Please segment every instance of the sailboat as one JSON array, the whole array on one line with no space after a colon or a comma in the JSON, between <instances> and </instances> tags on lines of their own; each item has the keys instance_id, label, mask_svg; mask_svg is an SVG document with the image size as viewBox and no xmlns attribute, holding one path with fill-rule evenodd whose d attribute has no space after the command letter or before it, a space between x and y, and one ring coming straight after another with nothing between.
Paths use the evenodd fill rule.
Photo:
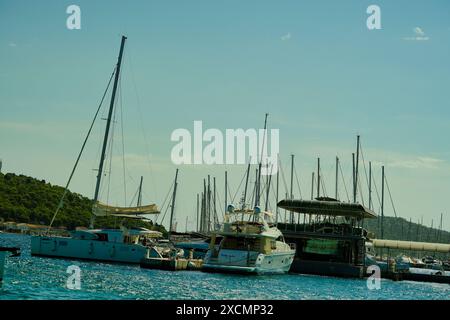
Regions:
<instances>
[{"instance_id":1,"label":"sailboat","mask_svg":"<svg viewBox=\"0 0 450 320\"><path fill-rule=\"evenodd\" d=\"M106 151L110 134L110 125L112 121L116 92L118 84L123 53L126 37L122 36L118 59L114 73L114 81L104 137L95 190L94 200L91 217L90 228L86 230L76 230L71 232L69 237L43 235L31 237L31 254L37 256L81 259L138 264L147 255L151 238L160 237L162 233L142 228L127 228L121 223L120 229L94 229L95 217L113 216L122 219L143 219L148 215L160 213L156 205L152 204L142 206L139 201L137 207L122 207L110 206L99 201L99 193ZM49 229L63 203L63 199L89 135L88 133L66 187L65 191L50 225Z\"/></svg>"}]
</instances>

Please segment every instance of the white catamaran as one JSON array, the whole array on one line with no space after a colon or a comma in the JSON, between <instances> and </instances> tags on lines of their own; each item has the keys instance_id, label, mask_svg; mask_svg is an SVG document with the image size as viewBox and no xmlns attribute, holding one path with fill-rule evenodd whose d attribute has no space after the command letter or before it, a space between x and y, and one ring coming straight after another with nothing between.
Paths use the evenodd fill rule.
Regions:
<instances>
[{"instance_id":1,"label":"white catamaran","mask_svg":"<svg viewBox=\"0 0 450 320\"><path fill-rule=\"evenodd\" d=\"M73 231L69 237L43 235L45 236L31 236L31 254L38 256L82 259L130 263L140 263L141 259L147 256L149 239L155 236L161 236L160 232L148 230L144 228L127 228L123 225L118 229L93 229L95 217L104 216L113 216L122 219L142 219L147 215L160 213L155 204L141 206L139 197L137 207L115 207L106 205L99 202L99 192L106 151L110 134L110 130L113 114L116 92L118 84L124 46L126 37L122 35L120 50L116 67L113 75L114 81L103 143L96 184L90 229ZM63 200L93 125L100 109L101 102L92 124L66 186L65 192L60 202L50 225L49 230L58 212L63 204ZM102 103L105 96L106 92L104 93Z\"/></svg>"},{"instance_id":2,"label":"white catamaran","mask_svg":"<svg viewBox=\"0 0 450 320\"><path fill-rule=\"evenodd\" d=\"M288 272L293 261L295 249L285 242L281 231L273 224L270 221L272 214L266 211L261 211L259 207L255 207L254 210L243 209L234 211L234 206L230 205L226 214L222 229L213 233L209 249L205 257L202 271L221 272L229 272L263 274L270 273L283 273ZM216 248L215 241L216 235L221 235L223 238L218 249Z\"/></svg>"}]
</instances>

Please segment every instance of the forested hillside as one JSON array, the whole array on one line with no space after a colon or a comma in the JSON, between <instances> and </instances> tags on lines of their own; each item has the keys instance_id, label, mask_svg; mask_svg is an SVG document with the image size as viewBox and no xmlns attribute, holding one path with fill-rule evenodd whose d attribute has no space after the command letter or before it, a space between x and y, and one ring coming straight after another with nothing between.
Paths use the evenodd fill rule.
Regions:
<instances>
[{"instance_id":1,"label":"forested hillside","mask_svg":"<svg viewBox=\"0 0 450 320\"><path fill-rule=\"evenodd\" d=\"M38 180L27 176L10 173L4 174L0 173L0 220L20 222L34 224L48 225L53 215L61 197L64 191L64 188L49 183L44 180ZM76 193L68 192L65 199L63 207L54 222L53 226L65 226L69 231L78 226L88 226L91 212L92 200ZM155 225L151 222L137 221L128 221L127 226L140 226L166 233L164 227L160 225ZM112 217L96 219L96 227L112 227L117 226L117 221Z\"/></svg>"}]
</instances>

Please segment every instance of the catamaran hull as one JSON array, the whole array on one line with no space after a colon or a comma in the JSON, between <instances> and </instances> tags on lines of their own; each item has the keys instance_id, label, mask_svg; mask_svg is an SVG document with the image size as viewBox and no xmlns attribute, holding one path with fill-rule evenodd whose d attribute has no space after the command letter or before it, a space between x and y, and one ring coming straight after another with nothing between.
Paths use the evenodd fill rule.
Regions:
<instances>
[{"instance_id":1,"label":"catamaran hull","mask_svg":"<svg viewBox=\"0 0 450 320\"><path fill-rule=\"evenodd\" d=\"M287 273L291 266L296 251L268 254L269 255L260 254L254 263L243 262L247 253L244 251L237 251L227 250L226 255L221 255L217 258L211 258L208 253L202 268L202 271L209 272L231 273L252 274L278 274Z\"/></svg>"},{"instance_id":2,"label":"catamaran hull","mask_svg":"<svg viewBox=\"0 0 450 320\"><path fill-rule=\"evenodd\" d=\"M62 258L71 258L85 260L89 260L137 264L147 255L147 248L143 246L134 244L127 244L111 242L91 240L76 239L61 237L51 237L33 236L31 239L31 254L35 256L40 256Z\"/></svg>"}]
</instances>

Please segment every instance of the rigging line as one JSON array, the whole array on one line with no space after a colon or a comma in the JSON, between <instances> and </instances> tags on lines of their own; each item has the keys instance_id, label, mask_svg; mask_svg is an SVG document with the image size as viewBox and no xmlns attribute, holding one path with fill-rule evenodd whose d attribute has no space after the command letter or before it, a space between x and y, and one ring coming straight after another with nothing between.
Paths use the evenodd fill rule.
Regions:
<instances>
[{"instance_id":1,"label":"rigging line","mask_svg":"<svg viewBox=\"0 0 450 320\"><path fill-rule=\"evenodd\" d=\"M322 174L320 174L320 178L321 182L322 191L325 197L327 197L327 191L325 185L324 178Z\"/></svg>"},{"instance_id":2,"label":"rigging line","mask_svg":"<svg viewBox=\"0 0 450 320\"><path fill-rule=\"evenodd\" d=\"M235 193L232 198L232 203L234 203L234 201L240 189L245 177L246 177L246 172L245 172L237 188Z\"/></svg>"},{"instance_id":3,"label":"rigging line","mask_svg":"<svg viewBox=\"0 0 450 320\"><path fill-rule=\"evenodd\" d=\"M280 168L282 179L282 181L284 185L285 190L284 190L286 195L287 193L288 195L288 188L286 180L284 175L284 171L281 163L281 158L280 161Z\"/></svg>"},{"instance_id":4,"label":"rigging line","mask_svg":"<svg viewBox=\"0 0 450 320\"><path fill-rule=\"evenodd\" d=\"M367 186L369 186L369 181L367 172L365 163L365 159L363 153L361 143L360 144L360 151L362 159L363 165L363 167L365 175ZM368 203L369 207L371 206L371 203Z\"/></svg>"},{"instance_id":5,"label":"rigging line","mask_svg":"<svg viewBox=\"0 0 450 320\"><path fill-rule=\"evenodd\" d=\"M132 198L130 202L129 207L132 207L135 199L139 192L139 187L138 187Z\"/></svg>"},{"instance_id":6,"label":"rigging line","mask_svg":"<svg viewBox=\"0 0 450 320\"><path fill-rule=\"evenodd\" d=\"M126 176L125 169L126 168L125 163L125 152L124 131L123 110L123 103L122 82L122 75L120 75L119 80L119 86L120 106L121 127L121 132L122 152L122 157L123 177L124 182L123 180L124 186L123 184L124 190L124 203L126 207L127 199Z\"/></svg>"},{"instance_id":7,"label":"rigging line","mask_svg":"<svg viewBox=\"0 0 450 320\"><path fill-rule=\"evenodd\" d=\"M109 80L98 107L90 126L87 134L83 143L68 180L65 187L64 192L60 199L59 203L55 212L52 218L48 228L47 233L49 232L54 221L61 208L62 208L65 197L68 191L69 186L83 152L91 132L100 110L109 87L113 77L116 71L115 67Z\"/></svg>"},{"instance_id":8,"label":"rigging line","mask_svg":"<svg viewBox=\"0 0 450 320\"><path fill-rule=\"evenodd\" d=\"M299 191L300 199L304 198L302 196L302 194L301 189L299 181L299 176L298 178L297 170L294 162L294 173L296 180L297 186Z\"/></svg>"},{"instance_id":9,"label":"rigging line","mask_svg":"<svg viewBox=\"0 0 450 320\"><path fill-rule=\"evenodd\" d=\"M154 175L153 168L150 159L150 149L147 137L145 130L145 127L143 123L143 117L139 94L138 92L134 74L131 56L132 54L132 50L130 46L127 55L130 67L130 71L133 85L134 89L136 95L137 107L139 114L139 121L141 130L143 135L146 148L147 163L149 168L151 178L151 182L153 186L153 190L155 194L156 198L158 198L158 188L156 188L155 180Z\"/></svg>"},{"instance_id":10,"label":"rigging line","mask_svg":"<svg viewBox=\"0 0 450 320\"><path fill-rule=\"evenodd\" d=\"M362 185L360 179L358 179L358 184L359 192L361 200L363 206L365 205L364 198L362 190Z\"/></svg>"},{"instance_id":11,"label":"rigging line","mask_svg":"<svg viewBox=\"0 0 450 320\"><path fill-rule=\"evenodd\" d=\"M372 179L372 181L374 185L377 197L379 208L381 208L381 202L380 197L379 195L377 186L376 181L375 179Z\"/></svg>"},{"instance_id":12,"label":"rigging line","mask_svg":"<svg viewBox=\"0 0 450 320\"><path fill-rule=\"evenodd\" d=\"M232 193L230 185L230 183L227 183L228 194L231 195ZM233 199L230 200L232 200L231 203L233 203ZM228 204L227 205L228 207Z\"/></svg>"},{"instance_id":13,"label":"rigging line","mask_svg":"<svg viewBox=\"0 0 450 320\"><path fill-rule=\"evenodd\" d=\"M173 193L170 197L169 201L167 205L162 218L160 222L160 225L164 224L163 223L168 210L170 207L170 203L172 199L173 195ZM170 225L170 222L169 223ZM170 229L170 226L169 227Z\"/></svg>"},{"instance_id":14,"label":"rigging line","mask_svg":"<svg viewBox=\"0 0 450 320\"><path fill-rule=\"evenodd\" d=\"M251 194L251 199L250 204L252 204L255 202L253 201L255 196L256 191L256 187L257 183L255 178L255 183L253 187L253 190ZM251 181L248 182L251 183Z\"/></svg>"},{"instance_id":15,"label":"rigging line","mask_svg":"<svg viewBox=\"0 0 450 320\"><path fill-rule=\"evenodd\" d=\"M161 206L161 209L162 211L170 194L172 190L173 184L174 186L174 181L172 181L172 183L169 189ZM154 221L156 222L159 217L159 213Z\"/></svg>"},{"instance_id":16,"label":"rigging line","mask_svg":"<svg viewBox=\"0 0 450 320\"><path fill-rule=\"evenodd\" d=\"M390 190L387 178L386 179L386 174L385 176L385 180L388 192L390 197L391 203L394 213L394 214L397 219L397 215L393 200Z\"/></svg>"},{"instance_id":17,"label":"rigging line","mask_svg":"<svg viewBox=\"0 0 450 320\"><path fill-rule=\"evenodd\" d=\"M222 205L219 205L219 209L222 216L222 219L224 219L224 209ZM218 199L217 199L219 203L222 203L220 196L220 192L216 192L216 195ZM219 219L219 217L217 214L217 219ZM217 207L216 210L217 212Z\"/></svg>"},{"instance_id":18,"label":"rigging line","mask_svg":"<svg viewBox=\"0 0 450 320\"><path fill-rule=\"evenodd\" d=\"M339 170L341 174L342 182L344 186L345 194L346 192L347 201L350 202L350 200L348 192L346 185L345 180L343 173L342 166L341 167L341 163L339 160L338 167L339 165Z\"/></svg>"},{"instance_id":19,"label":"rigging line","mask_svg":"<svg viewBox=\"0 0 450 320\"><path fill-rule=\"evenodd\" d=\"M112 169L113 153L114 147L113 149L114 143L114 136L116 132L115 130L116 126L117 108L114 108L113 115L111 132L109 144L110 153L109 164L108 180L107 189L107 203L109 203L110 190L111 182ZM117 102L118 96L116 96L116 101L113 103L116 104Z\"/></svg>"}]
</instances>

